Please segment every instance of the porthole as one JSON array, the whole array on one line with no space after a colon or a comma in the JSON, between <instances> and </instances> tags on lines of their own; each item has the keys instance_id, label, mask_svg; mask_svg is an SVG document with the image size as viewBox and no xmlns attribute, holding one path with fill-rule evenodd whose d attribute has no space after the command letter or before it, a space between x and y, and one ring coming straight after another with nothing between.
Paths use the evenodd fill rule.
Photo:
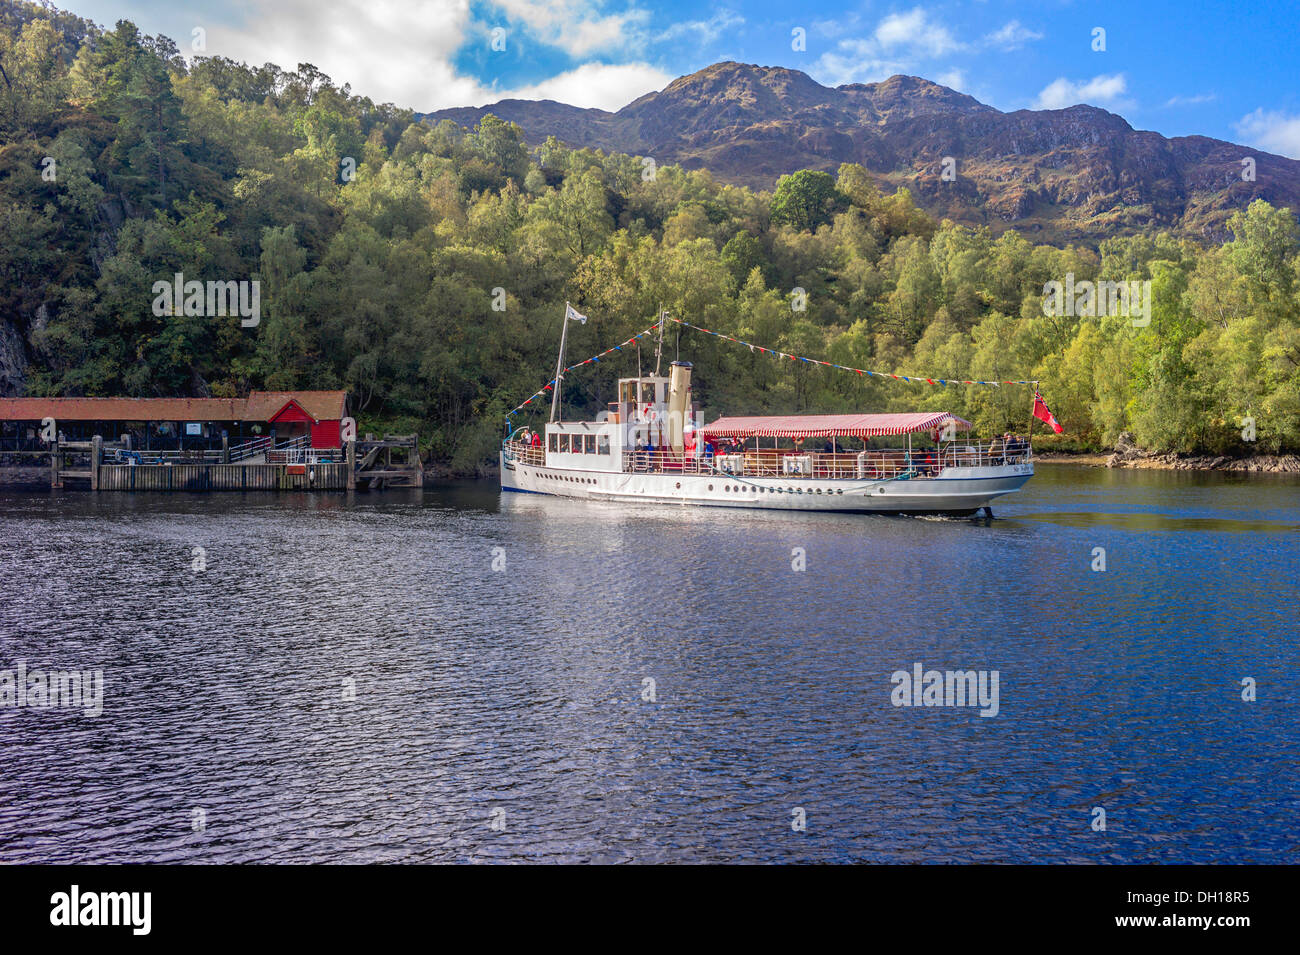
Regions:
<instances>
[{"instance_id":1,"label":"porthole","mask_svg":"<svg viewBox=\"0 0 1300 955\"><path fill-rule=\"evenodd\" d=\"M709 492L710 491L713 491L713 485L711 484L709 484L707 488Z\"/></svg>"},{"instance_id":2,"label":"porthole","mask_svg":"<svg viewBox=\"0 0 1300 955\"><path fill-rule=\"evenodd\" d=\"M681 488L681 484L682 483L678 482L675 485L676 490Z\"/></svg>"},{"instance_id":3,"label":"porthole","mask_svg":"<svg viewBox=\"0 0 1300 955\"><path fill-rule=\"evenodd\" d=\"M731 490L731 486L729 485L725 485L724 488L724 492L730 492Z\"/></svg>"}]
</instances>

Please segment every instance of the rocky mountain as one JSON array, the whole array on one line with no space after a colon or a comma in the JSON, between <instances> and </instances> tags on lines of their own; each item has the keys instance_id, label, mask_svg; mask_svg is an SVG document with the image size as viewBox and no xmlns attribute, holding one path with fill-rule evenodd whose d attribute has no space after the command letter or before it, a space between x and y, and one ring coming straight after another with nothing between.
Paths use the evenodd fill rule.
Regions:
<instances>
[{"instance_id":1,"label":"rocky mountain","mask_svg":"<svg viewBox=\"0 0 1300 955\"><path fill-rule=\"evenodd\" d=\"M843 161L863 164L887 190L905 185L932 214L1001 231L1013 227L1038 241L1095 241L1113 234L1163 228L1211 242L1224 239L1226 217L1256 198L1300 209L1300 162L1202 136L1167 138L1155 132L1135 130L1122 117L1092 106L1004 113L963 94L920 78L898 75L879 83L824 87L800 71L725 62L681 78L615 112L578 108L551 101L504 100L486 107L448 109L424 115L427 121L451 120L470 127L486 112L519 124L531 144L553 135L571 145L644 155L689 168L707 168L720 180L769 190L780 175L804 168L835 170ZM1254 158L1254 180L1243 178L1243 159Z\"/></svg>"}]
</instances>

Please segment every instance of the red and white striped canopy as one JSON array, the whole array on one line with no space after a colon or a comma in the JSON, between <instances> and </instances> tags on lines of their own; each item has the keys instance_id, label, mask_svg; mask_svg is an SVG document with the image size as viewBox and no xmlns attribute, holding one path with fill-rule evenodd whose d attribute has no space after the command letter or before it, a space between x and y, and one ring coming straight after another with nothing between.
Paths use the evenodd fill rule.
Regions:
<instances>
[{"instance_id":1,"label":"red and white striped canopy","mask_svg":"<svg viewBox=\"0 0 1300 955\"><path fill-rule=\"evenodd\" d=\"M921 413L737 417L723 417L697 431L705 437L775 437L798 438L840 436L867 437L925 432L941 427L951 419L960 430L971 430L972 424L948 412Z\"/></svg>"}]
</instances>

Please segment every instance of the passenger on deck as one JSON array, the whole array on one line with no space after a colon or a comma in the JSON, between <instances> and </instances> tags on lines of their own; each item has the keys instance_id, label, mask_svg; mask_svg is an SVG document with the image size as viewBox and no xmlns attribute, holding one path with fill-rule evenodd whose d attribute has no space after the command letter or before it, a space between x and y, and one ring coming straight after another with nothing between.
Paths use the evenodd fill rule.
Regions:
<instances>
[{"instance_id":1,"label":"passenger on deck","mask_svg":"<svg viewBox=\"0 0 1300 955\"><path fill-rule=\"evenodd\" d=\"M538 449L540 449L542 444L541 436L540 432L533 432L531 438L531 447Z\"/></svg>"}]
</instances>

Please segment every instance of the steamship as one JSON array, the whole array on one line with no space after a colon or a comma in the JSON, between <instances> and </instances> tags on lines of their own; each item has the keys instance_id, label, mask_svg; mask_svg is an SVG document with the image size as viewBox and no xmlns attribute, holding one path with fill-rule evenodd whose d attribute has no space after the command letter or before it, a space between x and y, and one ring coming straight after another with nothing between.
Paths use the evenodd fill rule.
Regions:
<instances>
[{"instance_id":1,"label":"steamship","mask_svg":"<svg viewBox=\"0 0 1300 955\"><path fill-rule=\"evenodd\" d=\"M501 490L610 502L813 511L970 515L1022 487L1033 474L1032 453L1027 441L998 439L988 442L969 441L970 423L948 412L728 417L705 424L692 397L692 364L675 360L666 376L656 374L619 380L616 401L590 421L563 421L560 414L562 373L557 370L550 419L534 438L526 428L514 429L503 442L500 453Z\"/></svg>"}]
</instances>

